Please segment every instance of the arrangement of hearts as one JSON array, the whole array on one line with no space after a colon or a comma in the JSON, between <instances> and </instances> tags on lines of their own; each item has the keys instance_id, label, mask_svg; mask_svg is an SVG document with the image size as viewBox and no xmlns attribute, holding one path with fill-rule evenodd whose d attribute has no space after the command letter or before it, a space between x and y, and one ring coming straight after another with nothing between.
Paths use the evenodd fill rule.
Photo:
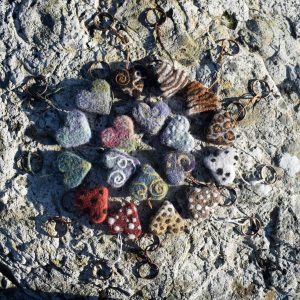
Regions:
<instances>
[{"instance_id":1,"label":"arrangement of hearts","mask_svg":"<svg viewBox=\"0 0 300 300\"><path fill-rule=\"evenodd\" d=\"M235 177L238 157L236 151L232 146L236 138L235 127L245 114L246 107L239 103L234 103L238 111L223 105L213 88L206 87L201 83L190 78L177 62L156 59L149 61L141 68L141 64L127 63L125 68L114 70L108 80L94 78L90 90L80 90L75 100L77 108L66 112L64 125L55 133L56 142L64 149L57 157L57 165L67 189L74 191L74 202L77 208L86 213L91 223L107 223L110 234L124 234L130 239L138 239L144 231L163 236L166 232L177 234L184 230L188 223L180 214L168 196L170 186L189 186L183 202L191 218L201 221L208 218L215 207L225 203L224 188L232 187ZM132 97L134 104L131 114L118 114L107 127L97 133L97 139L105 150L99 155L107 174L106 184L88 189L82 182L92 167L92 163L73 152L74 148L89 143L93 135L89 122L89 114L107 116L111 114L114 101L112 95L112 89L117 89L127 97ZM196 139L190 132L190 121L210 112L210 117L205 125L205 141L216 146L208 151L201 161L197 161L194 155ZM159 141L161 152L160 168L156 168L150 163L141 163L137 156L137 132L142 132L144 141ZM128 194L118 210L111 210L109 198L111 189L119 189L127 186ZM139 213L139 204L146 201L150 203L149 207L153 212L148 228L142 228ZM211 184L204 184L193 177L192 173L198 163L205 166L212 180ZM168 105L174 96L182 101L183 114L175 114ZM156 89L156 97L145 97L146 85ZM162 204L155 213L151 206L152 201L158 201ZM228 51L222 42L221 53L222 60ZM260 97L255 94L246 105L254 103ZM234 46L238 45L234 40Z\"/></svg>"}]
</instances>

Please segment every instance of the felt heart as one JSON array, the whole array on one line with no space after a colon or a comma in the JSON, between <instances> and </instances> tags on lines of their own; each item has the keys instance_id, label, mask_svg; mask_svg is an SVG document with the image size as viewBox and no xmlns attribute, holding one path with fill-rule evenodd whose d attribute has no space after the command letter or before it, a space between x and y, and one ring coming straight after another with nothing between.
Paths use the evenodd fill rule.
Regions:
<instances>
[{"instance_id":1,"label":"felt heart","mask_svg":"<svg viewBox=\"0 0 300 300\"><path fill-rule=\"evenodd\" d=\"M204 85L197 81L191 81L186 87L186 115L190 116L193 115L207 111L216 110L218 109L220 102L218 97L208 88L204 86Z\"/></svg>"},{"instance_id":2,"label":"felt heart","mask_svg":"<svg viewBox=\"0 0 300 300\"><path fill-rule=\"evenodd\" d=\"M105 220L107 216L108 204L108 198L109 192L106 187L101 186L93 189L84 189L76 192L75 197L75 204L79 209L88 213L90 222L93 223L101 223Z\"/></svg>"},{"instance_id":3,"label":"felt heart","mask_svg":"<svg viewBox=\"0 0 300 300\"><path fill-rule=\"evenodd\" d=\"M122 152L115 149L107 151L104 155L104 159L103 159L105 167L109 168L110 170L107 181L108 184L115 188L119 188L123 186L127 181L135 172L138 165L140 165L140 161L134 157Z\"/></svg>"},{"instance_id":4,"label":"felt heart","mask_svg":"<svg viewBox=\"0 0 300 300\"><path fill-rule=\"evenodd\" d=\"M232 118L230 112L222 110L215 114L208 128L206 138L208 142L220 145L228 145L232 144L235 139L235 135L233 127L233 123Z\"/></svg>"},{"instance_id":5,"label":"felt heart","mask_svg":"<svg viewBox=\"0 0 300 300\"><path fill-rule=\"evenodd\" d=\"M57 162L58 162L58 167L59 171L63 173L64 177L64 183L69 189L74 188L81 184L82 181L87 174L91 168L91 163L74 154L70 152L66 151L59 154Z\"/></svg>"},{"instance_id":6,"label":"felt heart","mask_svg":"<svg viewBox=\"0 0 300 300\"><path fill-rule=\"evenodd\" d=\"M128 235L129 238L132 239L138 238L142 233L142 230L140 221L137 209L135 205L135 204L128 202L124 202L122 208L120 208L118 212L109 215L108 221L109 229L112 234L117 234L122 233Z\"/></svg>"},{"instance_id":7,"label":"felt heart","mask_svg":"<svg viewBox=\"0 0 300 300\"><path fill-rule=\"evenodd\" d=\"M173 148L177 150L185 152L189 152L193 150L195 143L193 136L188 132L190 125L188 120L186 117L178 115L179 116L176 116L169 122L167 126L164 130L161 136L161 143L165 145Z\"/></svg>"},{"instance_id":8,"label":"felt heart","mask_svg":"<svg viewBox=\"0 0 300 300\"><path fill-rule=\"evenodd\" d=\"M227 185L233 183L234 179L235 179L236 165L238 157L234 148L230 148L223 150L217 149L213 151L208 151L204 158L204 164L210 171L216 182L221 185Z\"/></svg>"},{"instance_id":9,"label":"felt heart","mask_svg":"<svg viewBox=\"0 0 300 300\"><path fill-rule=\"evenodd\" d=\"M76 147L82 145L90 141L91 135L91 130L87 119L84 113L78 110L74 110L69 112L68 111L66 118L64 126L57 131L56 136L57 141L61 146L65 148Z\"/></svg>"},{"instance_id":10,"label":"felt heart","mask_svg":"<svg viewBox=\"0 0 300 300\"><path fill-rule=\"evenodd\" d=\"M136 178L134 178L131 184L130 189L131 196L135 199L140 201L147 200L159 200L163 199L166 195L168 191L168 186L154 169L149 165L145 163L140 170Z\"/></svg>"},{"instance_id":11,"label":"felt heart","mask_svg":"<svg viewBox=\"0 0 300 300\"><path fill-rule=\"evenodd\" d=\"M150 106L145 103L139 103L133 110L133 116L137 123L148 133L152 135L154 135L158 133L164 124L166 120L170 113L170 109L167 104L163 102L160 102L156 104L151 108Z\"/></svg>"},{"instance_id":12,"label":"felt heart","mask_svg":"<svg viewBox=\"0 0 300 300\"><path fill-rule=\"evenodd\" d=\"M184 228L185 226L185 222L184 220L179 214L176 210L172 203L168 202L170 201L165 201L154 217L150 225L150 231L157 235L160 235L166 233L166 232L177 233L181 232Z\"/></svg>"},{"instance_id":13,"label":"felt heart","mask_svg":"<svg viewBox=\"0 0 300 300\"><path fill-rule=\"evenodd\" d=\"M102 145L107 148L124 147L128 142L129 144L134 135L134 126L133 122L131 118L125 115L121 115L121 116L116 117L113 123L113 127L110 127L105 129L100 133L100 137Z\"/></svg>"},{"instance_id":14,"label":"felt heart","mask_svg":"<svg viewBox=\"0 0 300 300\"><path fill-rule=\"evenodd\" d=\"M114 80L114 83L126 94L130 95L130 96L135 98L139 98L143 91L144 87L144 79L146 78L144 73L141 67L137 66L135 66L129 69L130 70L124 69L116 70L113 76Z\"/></svg>"},{"instance_id":15,"label":"felt heart","mask_svg":"<svg viewBox=\"0 0 300 300\"><path fill-rule=\"evenodd\" d=\"M109 114L111 109L112 101L111 95L110 88L109 84L106 81L102 80L97 80L97 91L90 91L84 90L79 93L76 98L76 104L79 109L92 113L103 114Z\"/></svg>"},{"instance_id":16,"label":"felt heart","mask_svg":"<svg viewBox=\"0 0 300 300\"><path fill-rule=\"evenodd\" d=\"M188 84L189 80L186 74L183 70L179 70L175 68L174 67L174 66L166 62L161 61L154 65L157 76L158 83L160 84L160 88L162 92L162 96L166 98L172 97L174 95L181 90Z\"/></svg>"},{"instance_id":17,"label":"felt heart","mask_svg":"<svg viewBox=\"0 0 300 300\"><path fill-rule=\"evenodd\" d=\"M208 218L211 211L222 202L223 198L218 188L217 188L213 186L202 186L204 187L194 188L189 192L188 199L188 207L194 219L206 219Z\"/></svg>"},{"instance_id":18,"label":"felt heart","mask_svg":"<svg viewBox=\"0 0 300 300\"><path fill-rule=\"evenodd\" d=\"M176 185L183 184L184 181L187 173L191 172L195 167L195 158L192 154L188 153L178 152L169 152L165 157L164 163L165 165L165 170L167 178L170 184Z\"/></svg>"}]
</instances>

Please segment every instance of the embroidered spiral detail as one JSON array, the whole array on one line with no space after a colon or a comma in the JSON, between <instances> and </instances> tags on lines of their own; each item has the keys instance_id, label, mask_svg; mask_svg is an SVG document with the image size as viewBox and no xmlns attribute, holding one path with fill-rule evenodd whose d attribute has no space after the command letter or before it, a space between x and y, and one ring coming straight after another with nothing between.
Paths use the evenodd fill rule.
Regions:
<instances>
[{"instance_id":1,"label":"embroidered spiral detail","mask_svg":"<svg viewBox=\"0 0 300 300\"><path fill-rule=\"evenodd\" d=\"M189 156L185 154L182 154L178 156L177 162L184 170L185 171L190 171L191 167L195 164L194 163Z\"/></svg>"},{"instance_id":2,"label":"embroidered spiral detail","mask_svg":"<svg viewBox=\"0 0 300 300\"><path fill-rule=\"evenodd\" d=\"M124 172L121 170L118 170L114 171L110 174L108 179L108 183L116 188L122 187L128 179Z\"/></svg>"},{"instance_id":3,"label":"embroidered spiral detail","mask_svg":"<svg viewBox=\"0 0 300 300\"><path fill-rule=\"evenodd\" d=\"M115 83L120 86L125 86L129 84L131 79L130 80L130 75L128 71L129 70L119 70L116 72L115 79Z\"/></svg>"},{"instance_id":4,"label":"embroidered spiral detail","mask_svg":"<svg viewBox=\"0 0 300 300\"><path fill-rule=\"evenodd\" d=\"M141 182L137 182L133 184L131 191L131 196L135 199L142 201L147 199L147 189L148 191L146 184Z\"/></svg>"},{"instance_id":5,"label":"embroidered spiral detail","mask_svg":"<svg viewBox=\"0 0 300 300\"><path fill-rule=\"evenodd\" d=\"M152 198L156 200L160 200L164 198L166 195L168 191L168 187L167 184L160 179L156 179L152 181L149 187L149 193L150 193Z\"/></svg>"}]
</instances>

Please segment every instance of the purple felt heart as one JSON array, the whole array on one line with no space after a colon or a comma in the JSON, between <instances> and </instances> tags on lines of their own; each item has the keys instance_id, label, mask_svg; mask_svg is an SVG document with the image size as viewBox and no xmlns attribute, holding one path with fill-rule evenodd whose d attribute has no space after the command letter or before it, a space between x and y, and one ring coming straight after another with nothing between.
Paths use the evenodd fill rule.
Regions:
<instances>
[{"instance_id":1,"label":"purple felt heart","mask_svg":"<svg viewBox=\"0 0 300 300\"><path fill-rule=\"evenodd\" d=\"M167 104L163 102L158 102L160 103L155 104L152 108L148 105L145 103L139 103L133 110L133 116L135 120L145 131L151 135L156 135L160 130L161 129L170 113L170 109Z\"/></svg>"}]
</instances>

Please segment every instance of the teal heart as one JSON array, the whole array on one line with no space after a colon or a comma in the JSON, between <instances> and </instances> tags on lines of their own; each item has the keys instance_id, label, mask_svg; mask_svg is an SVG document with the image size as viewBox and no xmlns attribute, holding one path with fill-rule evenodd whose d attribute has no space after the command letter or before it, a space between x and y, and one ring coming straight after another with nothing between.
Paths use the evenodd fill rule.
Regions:
<instances>
[{"instance_id":1,"label":"teal heart","mask_svg":"<svg viewBox=\"0 0 300 300\"><path fill-rule=\"evenodd\" d=\"M70 152L66 151L59 154L57 162L59 171L63 173L64 177L64 183L69 189L79 186L91 168L91 163L74 154Z\"/></svg>"}]
</instances>

